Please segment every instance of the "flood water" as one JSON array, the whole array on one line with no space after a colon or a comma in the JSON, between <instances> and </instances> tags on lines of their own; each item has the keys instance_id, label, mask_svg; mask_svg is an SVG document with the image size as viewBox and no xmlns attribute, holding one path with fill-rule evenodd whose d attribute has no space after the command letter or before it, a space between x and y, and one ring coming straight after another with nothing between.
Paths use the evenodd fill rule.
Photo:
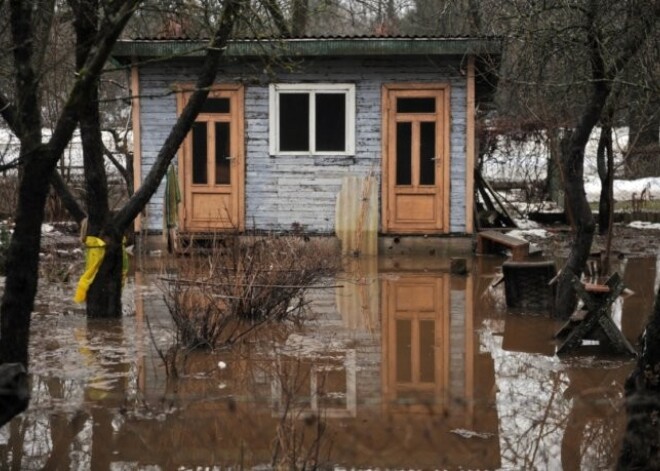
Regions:
<instances>
[{"instance_id":1,"label":"flood water","mask_svg":"<svg viewBox=\"0 0 660 471\"><path fill-rule=\"evenodd\" d=\"M354 263L332 283L335 287L311 291L311 318L300 326L273 327L227 352L192 352L178 363L178 378L167 377L161 356L173 342L170 317L163 300L158 270L137 272L125 288L125 317L120 321L87 322L82 309L69 300L73 294L73 284L43 284L32 327L31 348L32 401L29 409L0 430L0 469L186 470L240 468L429 469L608 469L615 464L624 425L623 385L634 361L591 354L558 358L552 336L561 324L541 314L506 312L502 286L489 288L503 259L486 257L472 260L469 276L450 276L445 261L402 259L369 259ZM637 294L615 302L613 317L633 344L644 328L658 278L656 258L629 258L619 268L626 284Z\"/></svg>"}]
</instances>

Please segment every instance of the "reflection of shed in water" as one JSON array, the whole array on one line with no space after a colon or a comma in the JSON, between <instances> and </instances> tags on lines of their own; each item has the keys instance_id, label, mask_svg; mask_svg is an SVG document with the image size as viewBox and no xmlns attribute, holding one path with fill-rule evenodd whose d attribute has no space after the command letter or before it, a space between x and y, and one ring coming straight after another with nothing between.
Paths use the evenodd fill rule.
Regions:
<instances>
[{"instance_id":1,"label":"reflection of shed in water","mask_svg":"<svg viewBox=\"0 0 660 471\"><path fill-rule=\"evenodd\" d=\"M491 355L480 353L475 334L475 275L452 277L447 272L414 270L378 272L377 263L364 263L342 281L342 289L314 291L313 309L320 318L303 332L290 334L285 343L242 360L227 359L228 367L221 373L215 370L208 379L196 378L198 372L213 370L214 360L196 370L179 387L183 403L162 422L147 418L133 418L122 424L120 452L124 459L170 467L216 464L252 466L270 462L274 440L282 433L283 418L287 413L298 433L304 432L304 447L314 440L316 417L325 422L322 444L331 447L330 463L360 467L500 467L500 456L497 413L494 404L494 375ZM486 438L462 438L451 430L466 429L484 434ZM140 452L129 444L147 441L155 446ZM185 395L194 399L189 405Z\"/></svg>"},{"instance_id":2,"label":"reflection of shed in water","mask_svg":"<svg viewBox=\"0 0 660 471\"><path fill-rule=\"evenodd\" d=\"M383 358L383 400L385 408L401 406L409 410L424 410L429 409L439 412L446 406L449 378L449 275L443 274L434 276L405 275L395 278L385 279L382 284L383 340L382 350Z\"/></svg>"},{"instance_id":3,"label":"reflection of shed in water","mask_svg":"<svg viewBox=\"0 0 660 471\"><path fill-rule=\"evenodd\" d=\"M474 326L475 285L473 275L466 277L451 276L447 273L407 273L388 275L381 283L382 341L382 407L384 412L407 424L430 422L438 442L434 442L437 465L448 466L472 466L495 468L500 466L497 412L492 406L495 396L493 360L488 353L480 353ZM449 432L467 428L488 438L467 440ZM419 434L419 443L429 442L425 435Z\"/></svg>"}]
</instances>

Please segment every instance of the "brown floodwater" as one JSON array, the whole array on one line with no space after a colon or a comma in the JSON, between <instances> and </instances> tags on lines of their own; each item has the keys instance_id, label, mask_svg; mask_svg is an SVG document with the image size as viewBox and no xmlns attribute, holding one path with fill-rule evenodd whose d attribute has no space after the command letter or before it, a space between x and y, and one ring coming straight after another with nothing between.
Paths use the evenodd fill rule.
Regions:
<instances>
[{"instance_id":1,"label":"brown floodwater","mask_svg":"<svg viewBox=\"0 0 660 471\"><path fill-rule=\"evenodd\" d=\"M631 359L610 357L590 347L581 355L557 358L553 334L561 324L540 313L506 311L502 285L490 286L503 259L486 257L470 260L469 276L453 276L446 271L447 260L369 259L353 263L330 284L342 286L310 291L310 319L297 326L274 326L227 351L189 353L177 361L178 378L166 375L162 357L175 340L161 290L158 270L137 271L125 287L125 315L121 321L86 321L83 310L72 302L73 284L43 283L32 325L31 360L32 401L28 410L0 430L0 469L172 470L333 468L340 469L605 469L614 467L625 421L623 402L624 382L634 363ZM627 286L637 293L615 303L612 316L632 343L641 335L659 277L656 258L623 259L619 268Z\"/></svg>"}]
</instances>

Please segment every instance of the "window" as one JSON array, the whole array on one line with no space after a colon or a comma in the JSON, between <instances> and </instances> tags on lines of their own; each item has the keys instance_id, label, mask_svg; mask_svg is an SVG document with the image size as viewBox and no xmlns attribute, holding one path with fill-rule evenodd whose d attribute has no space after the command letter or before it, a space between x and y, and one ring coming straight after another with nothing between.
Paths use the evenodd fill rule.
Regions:
<instances>
[{"instance_id":1,"label":"window","mask_svg":"<svg viewBox=\"0 0 660 471\"><path fill-rule=\"evenodd\" d=\"M350 155L354 154L355 99L355 86L351 84L271 84L270 89L270 154L277 155L315 154Z\"/></svg>"}]
</instances>

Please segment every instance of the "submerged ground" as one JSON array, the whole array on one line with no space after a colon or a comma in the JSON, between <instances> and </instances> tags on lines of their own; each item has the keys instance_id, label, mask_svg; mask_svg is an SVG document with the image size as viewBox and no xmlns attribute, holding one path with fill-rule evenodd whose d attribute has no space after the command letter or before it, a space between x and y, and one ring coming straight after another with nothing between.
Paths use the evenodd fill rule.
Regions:
<instances>
[{"instance_id":1,"label":"submerged ground","mask_svg":"<svg viewBox=\"0 0 660 471\"><path fill-rule=\"evenodd\" d=\"M73 282L42 282L31 337L32 402L28 411L0 430L0 469L195 469L301 467L380 469L476 468L481 469L602 469L614 466L624 425L623 384L634 363L632 359L611 357L589 350L583 355L557 358L552 336L561 324L542 313L506 311L502 286L490 287L504 258L494 256L470 259L468 276L449 275L448 260L439 257L362 259L349 263L329 288L312 290L310 318L302 324L269 328L240 346L215 352L192 352L179 363L178 378L167 376L160 355L174 342L170 319L160 288L164 272L174 275L165 260L151 260L134 271L125 289L125 317L119 321L86 322L83 309L72 302ZM656 249L647 245L616 258L616 266L635 295L616 301L612 316L633 344L643 330L660 276ZM546 241L546 253L562 253Z\"/></svg>"}]
</instances>

